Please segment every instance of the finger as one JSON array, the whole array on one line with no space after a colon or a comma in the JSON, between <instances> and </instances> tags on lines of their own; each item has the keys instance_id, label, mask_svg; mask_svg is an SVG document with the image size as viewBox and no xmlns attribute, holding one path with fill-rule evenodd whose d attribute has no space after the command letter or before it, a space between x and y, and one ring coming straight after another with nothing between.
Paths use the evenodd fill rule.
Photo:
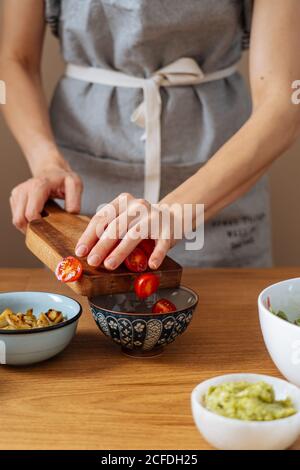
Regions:
<instances>
[{"instance_id":1,"label":"finger","mask_svg":"<svg viewBox=\"0 0 300 470\"><path fill-rule=\"evenodd\" d=\"M65 207L67 212L74 213L79 213L81 204L81 197L83 188L81 180L76 174L71 174L66 177L64 187L65 185Z\"/></svg>"},{"instance_id":2,"label":"finger","mask_svg":"<svg viewBox=\"0 0 300 470\"><path fill-rule=\"evenodd\" d=\"M107 237L101 237L95 245L91 251L88 257L87 261L90 266L96 267L100 266L103 261L107 255L109 253L113 250L114 246L119 243L119 240L115 239L111 239Z\"/></svg>"},{"instance_id":3,"label":"finger","mask_svg":"<svg viewBox=\"0 0 300 470\"><path fill-rule=\"evenodd\" d=\"M168 208L161 208L158 212L154 214L154 221L156 226L159 231L159 235L157 239L155 247L149 259L148 264L150 268L154 270L158 269L161 265L167 253L171 247L174 236L174 217Z\"/></svg>"},{"instance_id":4,"label":"finger","mask_svg":"<svg viewBox=\"0 0 300 470\"><path fill-rule=\"evenodd\" d=\"M25 215L25 210L27 202L27 195L26 191L19 190L13 193L10 199L10 203L12 214L12 221L14 226L19 230L24 233L26 230L27 225L27 221Z\"/></svg>"},{"instance_id":5,"label":"finger","mask_svg":"<svg viewBox=\"0 0 300 470\"><path fill-rule=\"evenodd\" d=\"M104 265L106 269L113 270L120 266L124 260L125 260L141 241L146 238L145 233L148 233L148 228L149 222L148 218L146 218L140 221L129 230L124 237L113 251L109 255L104 261Z\"/></svg>"},{"instance_id":6,"label":"finger","mask_svg":"<svg viewBox=\"0 0 300 470\"><path fill-rule=\"evenodd\" d=\"M50 195L50 191L46 180L36 181L32 183L28 195L25 213L26 220L29 222L41 218L41 214L44 208L44 206Z\"/></svg>"},{"instance_id":7,"label":"finger","mask_svg":"<svg viewBox=\"0 0 300 470\"><path fill-rule=\"evenodd\" d=\"M123 202L125 200L133 199L132 195L125 193L127 194L122 194L113 200L111 203L107 204L97 212L80 238L77 244L75 251L76 255L80 257L88 255L97 242L104 232L107 227L114 219L118 217L122 208Z\"/></svg>"},{"instance_id":8,"label":"finger","mask_svg":"<svg viewBox=\"0 0 300 470\"><path fill-rule=\"evenodd\" d=\"M106 211L102 211L96 214L92 219L87 228L82 235L79 240L75 249L76 255L80 257L87 256L99 240L108 224L112 222L116 218L116 213L111 205Z\"/></svg>"},{"instance_id":9,"label":"finger","mask_svg":"<svg viewBox=\"0 0 300 470\"><path fill-rule=\"evenodd\" d=\"M128 224L132 222L133 217L130 217L126 211L118 217L113 220L107 227L101 236L98 242L90 253L88 260L88 263L93 266L99 266L113 250L116 245L119 245L119 241L124 237L127 232L128 228ZM109 266L110 262L109 262L104 265L109 269L114 269L118 266ZM119 264L121 264L121 260Z\"/></svg>"},{"instance_id":10,"label":"finger","mask_svg":"<svg viewBox=\"0 0 300 470\"><path fill-rule=\"evenodd\" d=\"M159 268L168 252L170 248L170 242L169 240L159 239L156 243L156 245L151 256L150 257L148 264L150 268L151 269L155 270Z\"/></svg>"},{"instance_id":11,"label":"finger","mask_svg":"<svg viewBox=\"0 0 300 470\"><path fill-rule=\"evenodd\" d=\"M128 212L126 215L127 219L123 221L121 214L120 219L120 225L125 234L125 228L127 233L123 239L104 261L104 266L108 269L112 270L117 268L143 239L148 238L151 225L151 220L153 216L153 211L151 211L151 205L146 201L142 199L135 199L129 203Z\"/></svg>"},{"instance_id":12,"label":"finger","mask_svg":"<svg viewBox=\"0 0 300 470\"><path fill-rule=\"evenodd\" d=\"M128 209L129 210L122 213L117 217L112 220L106 228L102 235L102 238L107 238L113 240L121 240L126 234L130 229L139 223L140 219L140 215L137 215L136 211L132 210L130 206ZM139 214L139 210L138 213Z\"/></svg>"}]
</instances>

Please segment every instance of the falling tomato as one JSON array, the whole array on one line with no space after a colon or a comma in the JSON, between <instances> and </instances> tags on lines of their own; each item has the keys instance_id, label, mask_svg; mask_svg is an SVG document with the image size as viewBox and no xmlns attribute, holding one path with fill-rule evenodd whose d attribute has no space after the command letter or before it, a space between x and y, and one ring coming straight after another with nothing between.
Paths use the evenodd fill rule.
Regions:
<instances>
[{"instance_id":1,"label":"falling tomato","mask_svg":"<svg viewBox=\"0 0 300 470\"><path fill-rule=\"evenodd\" d=\"M166 299L162 298L163 299L159 299L153 306L152 309L152 313L156 314L163 313L168 313L173 312L177 310L177 307L170 301Z\"/></svg>"},{"instance_id":2,"label":"falling tomato","mask_svg":"<svg viewBox=\"0 0 300 470\"><path fill-rule=\"evenodd\" d=\"M74 282L78 280L82 276L83 270L82 263L77 259L71 256L70 256L63 259L58 265L55 272L56 276L58 280L64 283Z\"/></svg>"},{"instance_id":3,"label":"falling tomato","mask_svg":"<svg viewBox=\"0 0 300 470\"><path fill-rule=\"evenodd\" d=\"M144 273L137 277L134 282L134 289L136 294L138 298L144 299L150 296L156 292L159 286L159 277L156 275L152 273Z\"/></svg>"},{"instance_id":4,"label":"falling tomato","mask_svg":"<svg viewBox=\"0 0 300 470\"><path fill-rule=\"evenodd\" d=\"M142 272L146 270L148 265L148 261L147 257L142 249L138 247L136 247L125 260L124 262L129 271L134 272Z\"/></svg>"}]
</instances>

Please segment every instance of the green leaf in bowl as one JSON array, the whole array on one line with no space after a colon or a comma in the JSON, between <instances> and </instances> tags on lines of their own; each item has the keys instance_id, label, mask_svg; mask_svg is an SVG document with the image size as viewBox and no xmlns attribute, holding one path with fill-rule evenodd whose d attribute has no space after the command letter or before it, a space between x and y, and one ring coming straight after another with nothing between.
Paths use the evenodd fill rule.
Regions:
<instances>
[{"instance_id":1,"label":"green leaf in bowl","mask_svg":"<svg viewBox=\"0 0 300 470\"><path fill-rule=\"evenodd\" d=\"M279 310L277 313L277 316L282 319L286 321L290 321L289 320L287 316L284 311Z\"/></svg>"}]
</instances>

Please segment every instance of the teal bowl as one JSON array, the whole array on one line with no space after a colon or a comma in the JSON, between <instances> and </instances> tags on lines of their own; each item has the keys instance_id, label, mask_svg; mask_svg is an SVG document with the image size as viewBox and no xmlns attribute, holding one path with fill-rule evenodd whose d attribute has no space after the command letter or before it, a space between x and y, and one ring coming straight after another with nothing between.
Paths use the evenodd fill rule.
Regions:
<instances>
[{"instance_id":1,"label":"teal bowl","mask_svg":"<svg viewBox=\"0 0 300 470\"><path fill-rule=\"evenodd\" d=\"M123 294L101 295L89 299L90 308L95 321L102 333L120 347L125 354L136 357L150 357L160 354L164 348L171 343L186 330L191 321L198 302L198 296L195 292L188 288L182 286L175 289L166 288L164 289L159 289L155 295L145 301L138 301L134 292ZM176 305L177 309L175 312L159 314L154 314L150 311L152 306L159 298L164 298L169 300Z\"/></svg>"},{"instance_id":2,"label":"teal bowl","mask_svg":"<svg viewBox=\"0 0 300 470\"><path fill-rule=\"evenodd\" d=\"M66 348L71 341L76 331L79 319L82 313L82 308L80 304L73 299L66 296L53 293L39 292L10 292L6 293L0 293L0 313L9 307L15 313L21 312L22 314L32 307L34 315L38 316L42 312L46 312L50 309L54 309L62 312L66 320L56 325L43 328L38 328L27 330L0 330L0 364L15 365L27 365L37 363L50 358L58 354Z\"/></svg>"}]
</instances>

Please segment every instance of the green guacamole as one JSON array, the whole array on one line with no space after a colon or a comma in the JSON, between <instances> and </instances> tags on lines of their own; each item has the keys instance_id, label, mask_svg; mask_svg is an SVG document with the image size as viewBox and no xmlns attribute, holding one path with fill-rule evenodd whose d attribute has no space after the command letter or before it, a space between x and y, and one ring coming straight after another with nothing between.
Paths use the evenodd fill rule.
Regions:
<instances>
[{"instance_id":1,"label":"green guacamole","mask_svg":"<svg viewBox=\"0 0 300 470\"><path fill-rule=\"evenodd\" d=\"M204 403L207 409L217 414L230 418L249 421L269 421L284 418L293 415L297 412L291 400L288 396L285 400L275 400L274 390L272 386L262 381L257 383L237 382L224 383L216 386L211 386L205 395L204 399Z\"/></svg>"}]
</instances>

